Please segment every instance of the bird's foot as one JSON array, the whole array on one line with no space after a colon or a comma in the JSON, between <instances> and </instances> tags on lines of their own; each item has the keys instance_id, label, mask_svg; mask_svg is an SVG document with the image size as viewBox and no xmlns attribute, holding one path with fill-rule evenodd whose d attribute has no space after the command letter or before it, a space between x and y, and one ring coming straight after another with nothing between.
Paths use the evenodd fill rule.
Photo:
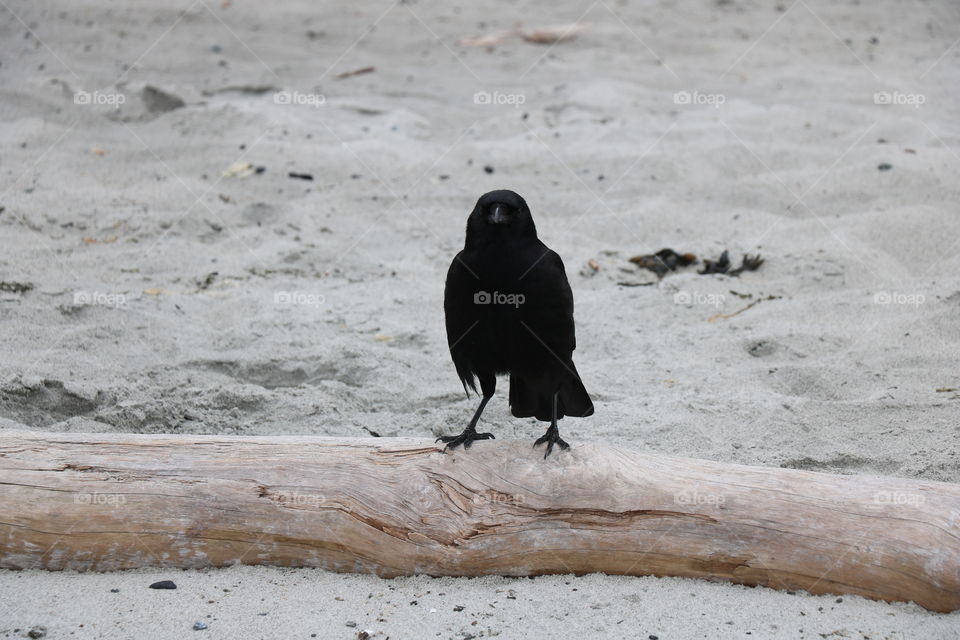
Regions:
<instances>
[{"instance_id":1,"label":"bird's foot","mask_svg":"<svg viewBox=\"0 0 960 640\"><path fill-rule=\"evenodd\" d=\"M568 443L563 440L559 435L558 427L551 425L545 434L536 440L533 446L535 447L546 442L547 446L544 456L544 460L549 456L552 451L555 444L559 446L562 450L566 450L570 448Z\"/></svg>"},{"instance_id":2,"label":"bird's foot","mask_svg":"<svg viewBox=\"0 0 960 640\"><path fill-rule=\"evenodd\" d=\"M455 448L462 444L465 449L470 447L474 440L495 439L495 436L491 433L478 433L472 428L467 428L460 434L456 436L442 436L437 438L436 442L442 442L446 443L444 451Z\"/></svg>"}]
</instances>

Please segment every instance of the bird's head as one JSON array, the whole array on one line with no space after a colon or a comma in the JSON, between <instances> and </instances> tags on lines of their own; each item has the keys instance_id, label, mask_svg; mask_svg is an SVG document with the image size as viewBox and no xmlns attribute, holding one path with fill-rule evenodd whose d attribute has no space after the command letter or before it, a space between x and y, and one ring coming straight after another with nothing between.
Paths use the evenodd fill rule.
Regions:
<instances>
[{"instance_id":1,"label":"bird's head","mask_svg":"<svg viewBox=\"0 0 960 640\"><path fill-rule=\"evenodd\" d=\"M495 190L487 193L480 197L468 220L467 227L467 242L470 243L472 239L479 241L484 240L493 241L506 238L536 238L536 229L529 208L521 196L511 190Z\"/></svg>"}]
</instances>

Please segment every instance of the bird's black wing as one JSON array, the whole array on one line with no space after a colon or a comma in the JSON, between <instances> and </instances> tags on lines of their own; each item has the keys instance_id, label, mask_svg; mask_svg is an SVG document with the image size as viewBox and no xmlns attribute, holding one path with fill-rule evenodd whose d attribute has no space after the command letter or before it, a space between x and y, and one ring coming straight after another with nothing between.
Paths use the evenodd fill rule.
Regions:
<instances>
[{"instance_id":1,"label":"bird's black wing","mask_svg":"<svg viewBox=\"0 0 960 640\"><path fill-rule=\"evenodd\" d=\"M565 272L563 261L557 253L541 244L542 250L526 277L529 281L526 287L531 291L534 304L524 309L523 318L533 332L552 350L562 359L567 359L576 347L573 294Z\"/></svg>"},{"instance_id":2,"label":"bird's black wing","mask_svg":"<svg viewBox=\"0 0 960 640\"><path fill-rule=\"evenodd\" d=\"M471 361L471 348L474 342L470 335L479 321L473 298L476 282L476 278L463 260L463 252L459 252L453 260L448 271L445 287L444 302L445 318L448 346L459 377L466 392L468 387L476 392L475 377Z\"/></svg>"},{"instance_id":3,"label":"bird's black wing","mask_svg":"<svg viewBox=\"0 0 960 640\"><path fill-rule=\"evenodd\" d=\"M513 415L519 417L535 416L539 420L549 421L554 415L553 396L558 391L555 416L559 419L566 415L581 417L591 415L595 410L573 362L572 353L576 347L573 294L560 256L543 245L538 258L526 276L530 280L525 287L530 293L530 304L522 306L522 318L530 335L532 350L528 352L531 360L543 374L516 372L510 377L510 402Z\"/></svg>"}]
</instances>

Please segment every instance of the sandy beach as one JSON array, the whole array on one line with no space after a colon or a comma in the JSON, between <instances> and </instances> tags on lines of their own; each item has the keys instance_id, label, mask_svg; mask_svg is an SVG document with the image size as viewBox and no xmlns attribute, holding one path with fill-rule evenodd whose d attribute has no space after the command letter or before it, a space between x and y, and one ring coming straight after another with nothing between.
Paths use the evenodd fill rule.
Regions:
<instances>
[{"instance_id":1,"label":"sandy beach","mask_svg":"<svg viewBox=\"0 0 960 640\"><path fill-rule=\"evenodd\" d=\"M596 405L596 416L561 423L566 439L749 465L960 482L960 324L960 71L960 8L949 2L631 2L490 4L458 2L276 3L180 1L165 4L5 0L0 12L0 429L66 432L433 437L461 430L477 403L464 395L449 357L442 314L443 280L477 196L507 187L527 198L542 239L563 257L576 300L577 367ZM933 614L918 607L670 578L586 577L396 579L266 567L201 570L155 569L103 574L0 571L0 637L19 638L42 626L47 637L166 638L204 623L209 637L294 638L457 638L606 635L641 638L954 638L960 636L960 614ZM500 438L534 441L544 425L510 417L504 380L481 423ZM667 247L696 254L702 262L659 278L628 260ZM737 264L745 253L761 253L764 265L737 277L696 272L726 249ZM530 42L514 30L581 23L577 36L554 43ZM149 590L147 584L174 579L177 591Z\"/></svg>"}]
</instances>

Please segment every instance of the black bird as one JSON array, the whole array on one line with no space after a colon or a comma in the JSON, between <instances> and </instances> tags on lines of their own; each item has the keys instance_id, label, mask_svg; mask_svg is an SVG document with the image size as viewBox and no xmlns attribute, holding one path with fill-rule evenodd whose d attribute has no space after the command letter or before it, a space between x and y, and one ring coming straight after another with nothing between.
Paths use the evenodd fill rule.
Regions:
<instances>
[{"instance_id":1,"label":"black bird","mask_svg":"<svg viewBox=\"0 0 960 640\"><path fill-rule=\"evenodd\" d=\"M469 386L475 393L478 379L483 399L463 433L439 438L450 449L462 444L466 449L475 440L494 438L491 433L476 433L477 421L495 391L497 374L510 374L509 403L515 417L534 417L551 425L533 445L547 444L545 459L556 445L568 450L569 446L559 435L557 421L565 416L585 417L593 414L594 407L573 363L572 352L576 348L572 293L561 258L539 240L529 208L523 198L509 189L485 193L478 201L467 222L465 247L453 260L446 279L444 306L448 344L455 367L467 394Z\"/></svg>"}]
</instances>

